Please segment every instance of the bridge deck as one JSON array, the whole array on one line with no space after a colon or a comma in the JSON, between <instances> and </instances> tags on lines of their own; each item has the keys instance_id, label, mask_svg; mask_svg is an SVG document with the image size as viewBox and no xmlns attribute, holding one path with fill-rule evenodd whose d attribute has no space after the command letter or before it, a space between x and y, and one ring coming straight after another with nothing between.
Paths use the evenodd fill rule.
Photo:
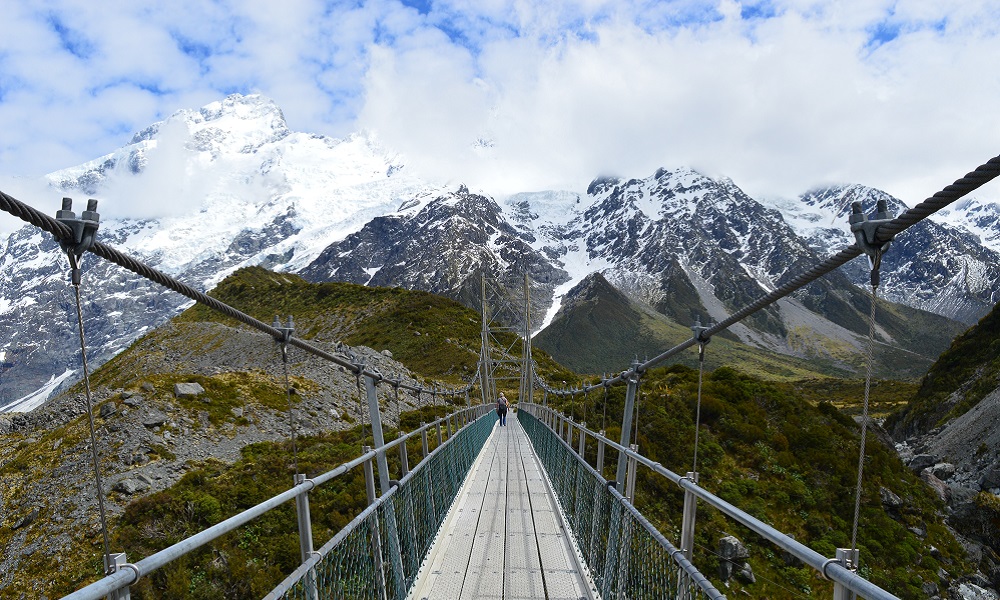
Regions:
<instances>
[{"instance_id":1,"label":"bridge deck","mask_svg":"<svg viewBox=\"0 0 1000 600\"><path fill-rule=\"evenodd\" d=\"M418 600L508 599L519 600L546 598L550 600L581 600L594 598L589 582L585 578L546 480L524 432L512 413L508 418L507 427L496 427L472 469L423 566L409 597Z\"/></svg>"}]
</instances>

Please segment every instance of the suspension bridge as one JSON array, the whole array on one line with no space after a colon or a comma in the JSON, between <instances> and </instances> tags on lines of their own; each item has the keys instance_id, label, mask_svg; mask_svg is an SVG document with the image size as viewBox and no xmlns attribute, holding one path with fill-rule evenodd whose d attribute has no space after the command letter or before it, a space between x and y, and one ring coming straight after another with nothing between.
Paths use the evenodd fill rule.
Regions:
<instances>
[{"instance_id":1,"label":"suspension bridge","mask_svg":"<svg viewBox=\"0 0 1000 600\"><path fill-rule=\"evenodd\" d=\"M639 453L631 441L636 399L644 373L688 348L699 347L698 429L705 348L712 336L864 253L872 264L871 323L873 340L880 259L895 235L1000 175L1000 155L895 219L881 205L871 221L857 205L850 220L857 242L788 280L785 284L717 324L695 325L692 338L644 362L635 361L619 374L577 389L560 388L541 378L531 357L527 285L520 322L520 356L498 342L493 333L504 328L498 319L509 305L491 313L483 280L482 343L475 377L464 387L435 386L431 391L416 383L391 378L294 336L294 322L266 324L96 240L99 217L94 200L78 218L67 201L54 219L0 191L0 208L54 235L69 258L76 299L93 462L103 532L105 577L66 596L69 600L130 598L130 587L144 577L289 501L295 504L301 564L265 597L312 600L335 598L383 600L456 598L563 599L726 598L692 562L698 506L713 508L833 582L835 600L861 597L878 600L898 597L859 575L860 558L856 541L871 375L871 342L869 346L852 544L827 557L699 486L696 453L691 471L679 475ZM290 489L158 552L138 559L109 547L80 298L80 259L87 251L260 331L280 346L287 378L287 349L292 346L344 368L357 377L368 405L373 445L339 467L316 476L296 473ZM329 540L315 548L309 500L312 491L358 468L365 473L368 506ZM438 394L453 399L454 412L386 441L378 399L378 388ZM616 441L557 411L547 400L626 385L621 437ZM683 496L680 539L669 540L635 507L636 479L640 468L675 485ZM494 410L499 380L518 380L517 407L505 427L499 426ZM421 448L412 468L410 446Z\"/></svg>"}]
</instances>

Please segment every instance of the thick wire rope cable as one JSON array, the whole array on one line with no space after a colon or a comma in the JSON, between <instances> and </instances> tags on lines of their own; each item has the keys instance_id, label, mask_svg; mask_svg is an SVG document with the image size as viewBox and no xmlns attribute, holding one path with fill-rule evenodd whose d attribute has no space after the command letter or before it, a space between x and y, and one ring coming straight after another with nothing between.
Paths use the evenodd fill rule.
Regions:
<instances>
[{"instance_id":1,"label":"thick wire rope cable","mask_svg":"<svg viewBox=\"0 0 1000 600\"><path fill-rule=\"evenodd\" d=\"M697 464L699 443L700 423L700 413L702 397L705 345L704 343L699 343L699 366L696 409L695 436L694 441L694 447L692 468L692 472L697 474Z\"/></svg>"},{"instance_id":2,"label":"thick wire rope cable","mask_svg":"<svg viewBox=\"0 0 1000 600\"><path fill-rule=\"evenodd\" d=\"M106 244L95 242L88 251L144 278L191 299L217 312L234 319L260 331L276 339L281 339L283 335L282 331L145 264L139 260L131 257ZM19 218L24 221L52 234L59 241L69 241L74 239L73 233L69 226L0 191L0 209ZM325 351L291 335L287 343L342 367L358 375L366 373L363 367Z\"/></svg>"},{"instance_id":3,"label":"thick wire rope cable","mask_svg":"<svg viewBox=\"0 0 1000 600\"><path fill-rule=\"evenodd\" d=\"M97 494L105 558L105 574L109 573L112 567L103 484L100 472L100 462L97 448L96 431L93 413L92 391L91 390L87 357L80 288L80 258L68 251L69 260L72 271L72 284L75 294L78 329L81 349L82 369L91 445L91 451L97 490Z\"/></svg>"},{"instance_id":4,"label":"thick wire rope cable","mask_svg":"<svg viewBox=\"0 0 1000 600\"><path fill-rule=\"evenodd\" d=\"M869 408L871 381L873 369L874 355L875 323L875 315L877 300L877 285L872 285L870 301L870 318L869 337L866 349L866 373L862 411L862 423L859 454L853 523L852 527L851 542L852 558L857 548L857 533L859 524L862 487ZM873 272L877 272L878 262L873 265ZM881 257L878 252L876 261Z\"/></svg>"},{"instance_id":5,"label":"thick wire rope cable","mask_svg":"<svg viewBox=\"0 0 1000 600\"><path fill-rule=\"evenodd\" d=\"M283 340L280 344L280 349L282 360L285 389L290 423L293 458L293 464L296 476L299 474L299 464L297 458L297 425L294 413L292 398L292 391L289 373L287 345Z\"/></svg>"},{"instance_id":6,"label":"thick wire rope cable","mask_svg":"<svg viewBox=\"0 0 1000 600\"><path fill-rule=\"evenodd\" d=\"M891 221L881 226L877 232L878 241L884 241L980 187L1000 175L1000 156L997 156ZM275 337L282 335L278 330L152 268L98 241L88 251L220 312ZM806 285L861 254L861 249L856 245L852 245L792 279L769 294L708 329L704 334L711 336ZM53 234L59 240L72 240L73 234L68 226L0 191L0 209ZM358 373L358 366L325 352L297 338L291 338L289 343L325 359ZM691 339L653 358L633 370L644 371L697 342ZM614 381L623 379L621 374Z\"/></svg>"}]
</instances>

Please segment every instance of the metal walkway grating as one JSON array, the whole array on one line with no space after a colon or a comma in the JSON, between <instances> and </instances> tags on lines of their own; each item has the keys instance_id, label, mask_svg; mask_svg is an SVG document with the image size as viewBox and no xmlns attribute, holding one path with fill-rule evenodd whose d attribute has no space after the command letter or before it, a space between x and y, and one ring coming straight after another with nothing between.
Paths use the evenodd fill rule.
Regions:
<instances>
[{"instance_id":1,"label":"metal walkway grating","mask_svg":"<svg viewBox=\"0 0 1000 600\"><path fill-rule=\"evenodd\" d=\"M408 597L417 600L535 600L581 600L594 598L590 584L584 575L539 463L523 430L512 414L506 427L495 427L449 513Z\"/></svg>"}]
</instances>

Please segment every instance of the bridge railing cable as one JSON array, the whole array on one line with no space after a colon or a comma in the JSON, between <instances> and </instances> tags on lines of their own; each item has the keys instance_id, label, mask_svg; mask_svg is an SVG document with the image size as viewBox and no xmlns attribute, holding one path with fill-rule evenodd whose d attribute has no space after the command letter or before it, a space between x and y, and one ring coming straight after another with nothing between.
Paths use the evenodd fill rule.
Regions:
<instances>
[{"instance_id":1,"label":"bridge railing cable","mask_svg":"<svg viewBox=\"0 0 1000 600\"><path fill-rule=\"evenodd\" d=\"M629 459L678 485L683 490L691 493L728 517L741 524L814 569L826 578L839 584L869 600L899 600L896 596L861 577L854 572L805 545L699 486L688 478L671 471L662 465L587 428L565 423L560 415L550 408L530 403L519 403L518 411L526 411L539 423L548 430L552 430L551 423L557 423L554 438L559 439L559 432L567 426L571 428L566 436L571 439L574 431L618 452ZM571 444L564 443L576 460L583 460L578 453L573 452ZM563 490L559 498L565 507L567 500L563 493L572 493ZM602 480L609 488L614 482L606 482L602 476ZM553 472L547 463L547 471L551 477ZM566 469L564 462L555 469ZM596 476L599 470L593 470Z\"/></svg>"},{"instance_id":2,"label":"bridge railing cable","mask_svg":"<svg viewBox=\"0 0 1000 600\"><path fill-rule=\"evenodd\" d=\"M570 524L579 549L587 565L598 591L603 598L672 598L724 600L725 596L714 587L711 582L628 501L562 439L535 416L535 406L519 406L517 417L549 475L563 512Z\"/></svg>"},{"instance_id":3,"label":"bridge railing cable","mask_svg":"<svg viewBox=\"0 0 1000 600\"><path fill-rule=\"evenodd\" d=\"M634 372L641 373L662 363L668 359L724 330L824 276L862 254L862 249L856 244L852 244L801 273L789 279L779 287L721 321L704 329L697 340L693 337L665 351L595 385L582 387L582 391L587 392L602 385L623 382ZM958 200L1000 176L1000 156L996 156L904 213L879 227L877 231L877 242L885 242L941 209ZM548 384L536 374L536 379L544 389L551 392L560 390Z\"/></svg>"},{"instance_id":4,"label":"bridge railing cable","mask_svg":"<svg viewBox=\"0 0 1000 600\"><path fill-rule=\"evenodd\" d=\"M194 288L104 243L96 242L88 251L142 277L187 297L224 315L234 319L262 332L277 340L285 338L281 328L274 327ZM73 239L73 233L70 227L5 193L0 192L0 209L50 233L59 241ZM340 366L356 374L367 374L382 379L381 373L365 370L362 366L317 347L300 338L287 336L287 343ZM400 387L414 391L424 391L419 384L401 383ZM472 387L471 383L463 388L446 388L449 394L463 393Z\"/></svg>"},{"instance_id":5,"label":"bridge railing cable","mask_svg":"<svg viewBox=\"0 0 1000 600\"><path fill-rule=\"evenodd\" d=\"M360 539L367 539L363 556L370 556L374 531L387 531L385 526L380 530L372 524L386 521L387 510L394 511L405 535L402 547L418 554L405 556L403 575L412 581L420 560L432 541L469 467L491 432L494 420L485 405L458 410L455 414L467 415L471 422L436 448L395 485L359 514L278 587L277 597L309 598L298 591L305 587L304 574L316 569L318 584L337 589L346 581L371 573L371 563L353 563L346 549L355 547ZM362 465L369 469L380 451L371 450L317 477L309 479L263 502L133 564L126 564L118 571L66 596L63 600L98 600L136 583L139 579L279 506ZM450 418L443 417L387 444L385 450L419 436ZM321 597L379 598L374 594L344 596L332 592ZM369 577L364 585L370 585L374 578Z\"/></svg>"}]
</instances>

